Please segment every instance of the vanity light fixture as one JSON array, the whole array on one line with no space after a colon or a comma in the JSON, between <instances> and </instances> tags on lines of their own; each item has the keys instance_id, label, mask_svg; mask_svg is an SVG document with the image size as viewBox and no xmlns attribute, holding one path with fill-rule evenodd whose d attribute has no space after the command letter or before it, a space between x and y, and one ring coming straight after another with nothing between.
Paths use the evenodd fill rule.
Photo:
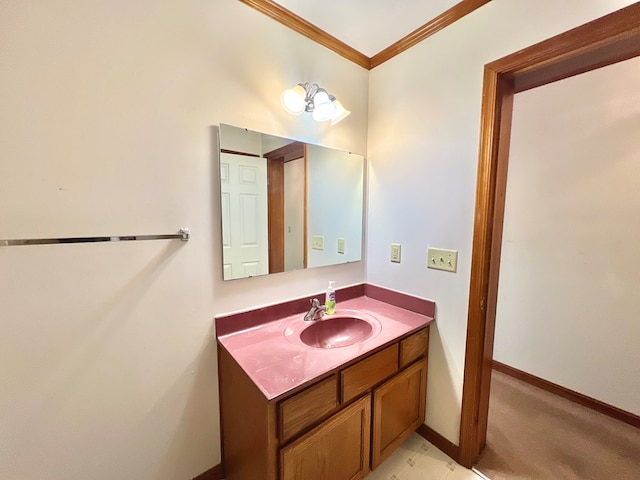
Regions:
<instances>
[{"instance_id":1,"label":"vanity light fixture","mask_svg":"<svg viewBox=\"0 0 640 480\"><path fill-rule=\"evenodd\" d=\"M348 116L351 112L344 107L335 97L316 84L312 84L306 83L300 83L291 88L285 90L281 96L281 102L285 110L292 115L300 115L304 112L312 113L313 119L319 122L331 120L331 125L333 126Z\"/></svg>"}]
</instances>

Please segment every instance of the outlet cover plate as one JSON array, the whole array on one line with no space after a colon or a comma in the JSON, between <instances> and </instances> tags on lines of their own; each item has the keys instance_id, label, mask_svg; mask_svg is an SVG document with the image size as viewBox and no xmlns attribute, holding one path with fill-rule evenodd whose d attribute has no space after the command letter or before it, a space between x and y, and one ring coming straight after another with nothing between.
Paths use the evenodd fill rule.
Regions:
<instances>
[{"instance_id":1,"label":"outlet cover plate","mask_svg":"<svg viewBox=\"0 0 640 480\"><path fill-rule=\"evenodd\" d=\"M447 271L456 273L457 269L457 263L458 251L445 249L432 248L430 247L427 252L427 267L429 268Z\"/></svg>"},{"instance_id":2,"label":"outlet cover plate","mask_svg":"<svg viewBox=\"0 0 640 480\"><path fill-rule=\"evenodd\" d=\"M315 235L313 236L312 237L312 249L319 250L324 250L324 237L322 236Z\"/></svg>"},{"instance_id":3,"label":"outlet cover plate","mask_svg":"<svg viewBox=\"0 0 640 480\"><path fill-rule=\"evenodd\" d=\"M338 238L337 241L337 253L340 254L344 254L345 250L345 239L343 238Z\"/></svg>"},{"instance_id":4,"label":"outlet cover plate","mask_svg":"<svg viewBox=\"0 0 640 480\"><path fill-rule=\"evenodd\" d=\"M400 263L401 261L401 244L393 243L391 245L390 260L391 262L396 263Z\"/></svg>"}]
</instances>

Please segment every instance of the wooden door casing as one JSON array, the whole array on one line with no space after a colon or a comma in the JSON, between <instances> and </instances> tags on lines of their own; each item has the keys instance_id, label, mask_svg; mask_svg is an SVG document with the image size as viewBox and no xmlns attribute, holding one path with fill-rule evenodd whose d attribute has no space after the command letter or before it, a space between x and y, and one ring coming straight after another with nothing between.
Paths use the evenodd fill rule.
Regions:
<instances>
[{"instance_id":1,"label":"wooden door casing","mask_svg":"<svg viewBox=\"0 0 640 480\"><path fill-rule=\"evenodd\" d=\"M285 245L284 200L285 196L284 187L285 183L284 174L284 163L300 158L305 157L305 145L300 142L293 142L263 155L267 160L268 190L268 226L269 248L269 273L285 272Z\"/></svg>"},{"instance_id":2,"label":"wooden door casing","mask_svg":"<svg viewBox=\"0 0 640 480\"><path fill-rule=\"evenodd\" d=\"M469 296L468 320L460 430L459 450L455 460L470 469L478 459L486 443L496 308L499 277L502 232L506 190L513 97L517 93L632 58L640 56L640 1L627 7L485 65L482 100L480 146L479 153Z\"/></svg>"}]
</instances>

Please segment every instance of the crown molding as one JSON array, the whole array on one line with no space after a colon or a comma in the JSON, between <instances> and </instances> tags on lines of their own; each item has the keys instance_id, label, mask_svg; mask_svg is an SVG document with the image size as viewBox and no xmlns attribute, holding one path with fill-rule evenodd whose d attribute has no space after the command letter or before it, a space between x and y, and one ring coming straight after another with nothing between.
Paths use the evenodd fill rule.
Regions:
<instances>
[{"instance_id":1,"label":"crown molding","mask_svg":"<svg viewBox=\"0 0 640 480\"><path fill-rule=\"evenodd\" d=\"M271 0L239 0L275 20L366 69L371 70L448 26L492 0L463 0L454 6L372 57L365 55Z\"/></svg>"},{"instance_id":2,"label":"crown molding","mask_svg":"<svg viewBox=\"0 0 640 480\"><path fill-rule=\"evenodd\" d=\"M276 3L271 0L239 0L246 4L286 26L320 44L349 60L368 70L370 69L370 58L343 42Z\"/></svg>"},{"instance_id":3,"label":"crown molding","mask_svg":"<svg viewBox=\"0 0 640 480\"><path fill-rule=\"evenodd\" d=\"M372 69L414 46L425 39L431 36L484 5L492 0L463 0L437 17L433 19L401 39L370 58L370 69Z\"/></svg>"}]
</instances>

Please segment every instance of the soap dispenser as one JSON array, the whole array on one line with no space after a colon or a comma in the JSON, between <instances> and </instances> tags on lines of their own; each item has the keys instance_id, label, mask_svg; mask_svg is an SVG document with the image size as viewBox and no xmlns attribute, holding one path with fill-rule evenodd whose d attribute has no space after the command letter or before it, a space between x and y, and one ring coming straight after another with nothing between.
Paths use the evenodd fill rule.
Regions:
<instances>
[{"instance_id":1,"label":"soap dispenser","mask_svg":"<svg viewBox=\"0 0 640 480\"><path fill-rule=\"evenodd\" d=\"M329 285L328 285L325 297L326 314L334 314L336 310L336 302L335 291L333 287L334 281L329 281Z\"/></svg>"}]
</instances>

